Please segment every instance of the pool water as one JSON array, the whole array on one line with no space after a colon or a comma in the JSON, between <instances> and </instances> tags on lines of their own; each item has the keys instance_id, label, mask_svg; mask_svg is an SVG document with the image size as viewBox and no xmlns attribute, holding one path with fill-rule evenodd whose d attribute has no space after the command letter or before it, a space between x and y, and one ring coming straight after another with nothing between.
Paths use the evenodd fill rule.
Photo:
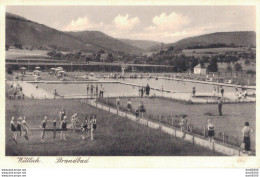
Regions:
<instances>
[{"instance_id":1,"label":"pool water","mask_svg":"<svg viewBox=\"0 0 260 177\"><path fill-rule=\"evenodd\" d=\"M59 95L66 96L71 95L87 95L91 94L90 88L89 87L89 92L87 92L87 84L51 84L41 83L37 85L41 88L45 90L53 93L54 90L57 89L56 90ZM102 83L102 87L104 88L104 96L138 96L139 92L139 88L135 86L126 85L117 83ZM96 94L96 87L97 85L99 90L101 88L101 84L93 84L94 88L92 96L93 95ZM90 83L89 86L90 87Z\"/></svg>"},{"instance_id":2,"label":"pool water","mask_svg":"<svg viewBox=\"0 0 260 177\"><path fill-rule=\"evenodd\" d=\"M128 79L116 79L116 81L144 86L145 87L148 83L150 87L162 90L162 88L165 90L169 90L173 92L186 93L190 93L192 92L192 88L194 87L196 88L196 92L201 93L213 93L214 87L214 85L208 84L196 83L180 81L172 80L161 79L155 80L154 78L150 79L145 78L141 79L132 79L126 78ZM226 93L234 93L236 92L235 88L231 87L223 86L225 94ZM109 81L107 80L115 81L115 79L103 79L100 81ZM248 92L252 92L256 90L248 90ZM215 86L217 92L217 90L218 86ZM219 93L221 88L219 86ZM239 89L239 92L241 92L241 89Z\"/></svg>"}]
</instances>

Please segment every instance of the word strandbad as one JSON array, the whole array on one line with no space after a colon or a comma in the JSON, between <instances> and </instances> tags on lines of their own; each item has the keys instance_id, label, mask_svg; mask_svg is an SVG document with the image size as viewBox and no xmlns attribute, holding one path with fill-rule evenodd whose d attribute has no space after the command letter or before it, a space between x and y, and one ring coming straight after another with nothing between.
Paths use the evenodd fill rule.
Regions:
<instances>
[{"instance_id":1,"label":"word strandbad","mask_svg":"<svg viewBox=\"0 0 260 177\"><path fill-rule=\"evenodd\" d=\"M65 159L62 157L57 157L55 164L56 163L89 163L89 161L90 157L86 158L88 159L83 159L80 157L78 157L74 159Z\"/></svg>"}]
</instances>

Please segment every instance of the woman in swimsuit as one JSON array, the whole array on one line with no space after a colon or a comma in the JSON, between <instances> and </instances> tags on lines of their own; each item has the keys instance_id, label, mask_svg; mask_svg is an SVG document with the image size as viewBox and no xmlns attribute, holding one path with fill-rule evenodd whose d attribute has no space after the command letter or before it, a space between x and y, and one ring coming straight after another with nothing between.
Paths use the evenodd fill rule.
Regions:
<instances>
[{"instance_id":1,"label":"woman in swimsuit","mask_svg":"<svg viewBox=\"0 0 260 177\"><path fill-rule=\"evenodd\" d=\"M29 128L27 124L26 118L25 116L22 122L22 129L25 133L24 137L25 137L26 140L29 140L28 134Z\"/></svg>"},{"instance_id":2,"label":"woman in swimsuit","mask_svg":"<svg viewBox=\"0 0 260 177\"><path fill-rule=\"evenodd\" d=\"M214 142L214 134L215 136L214 129L214 125L212 124L210 118L208 121L208 125L207 129L208 127L208 132L209 142Z\"/></svg>"},{"instance_id":3,"label":"woman in swimsuit","mask_svg":"<svg viewBox=\"0 0 260 177\"><path fill-rule=\"evenodd\" d=\"M16 144L17 143L16 139L17 139L16 124L15 126L14 119L16 118L12 117L10 123L10 128L13 134L13 140Z\"/></svg>"}]
</instances>

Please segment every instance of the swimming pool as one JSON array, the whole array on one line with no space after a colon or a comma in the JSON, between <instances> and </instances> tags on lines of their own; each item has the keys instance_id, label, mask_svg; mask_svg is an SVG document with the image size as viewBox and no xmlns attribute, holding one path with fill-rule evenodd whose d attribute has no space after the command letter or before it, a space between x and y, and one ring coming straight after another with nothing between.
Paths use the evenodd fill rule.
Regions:
<instances>
[{"instance_id":1,"label":"swimming pool","mask_svg":"<svg viewBox=\"0 0 260 177\"><path fill-rule=\"evenodd\" d=\"M196 89L196 95L213 95L214 86L216 91L216 95L220 95L220 87L209 84L196 83L180 81L173 80L161 79L155 80L154 78L150 79L145 78L141 79L128 79L130 78L122 79L110 79L108 78L104 79L99 79L99 82L107 82L102 84L104 89L104 96L139 96L139 90L141 85L145 87L148 83L151 89L150 95L160 95L165 94L165 96L173 93L177 94L181 97L184 96L191 95L192 89L194 86ZM88 92L87 94L87 83L65 83L42 83L38 84L40 89L41 88L49 92L53 92L56 89L59 94L63 96L74 95L88 95L92 93ZM232 99L237 97L237 96L241 90L240 88L237 92L236 89L232 87L223 86L225 92L225 96ZM96 87L96 84L100 90L101 83L90 82L89 85L92 84ZM172 93L162 93L162 89L170 92ZM248 92L255 92L255 90L248 90ZM95 93L95 87L94 89L93 96Z\"/></svg>"},{"instance_id":2,"label":"swimming pool","mask_svg":"<svg viewBox=\"0 0 260 177\"><path fill-rule=\"evenodd\" d=\"M101 86L101 84L100 83L96 84L93 83L94 88L92 94L90 89L90 87L88 93L87 90L87 83L83 83L65 84L60 84L54 83L56 84L44 83L40 83L38 84L39 88L43 89L49 92L53 92L56 88L56 90L58 94L63 96L80 95L93 95L93 97L96 93L96 86L98 86L98 90L100 90ZM139 94L139 88L135 86L133 86L117 83L102 83L102 87L104 88L104 96L138 96ZM89 88L90 86L92 84L89 84Z\"/></svg>"}]
</instances>

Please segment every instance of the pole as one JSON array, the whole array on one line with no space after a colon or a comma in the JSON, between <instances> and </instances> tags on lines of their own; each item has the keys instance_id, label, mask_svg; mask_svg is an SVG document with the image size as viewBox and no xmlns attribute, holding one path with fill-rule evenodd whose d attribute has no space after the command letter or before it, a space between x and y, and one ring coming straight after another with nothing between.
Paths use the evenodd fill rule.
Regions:
<instances>
[{"instance_id":1,"label":"pole","mask_svg":"<svg viewBox=\"0 0 260 177\"><path fill-rule=\"evenodd\" d=\"M223 143L225 143L225 132L223 132Z\"/></svg>"}]
</instances>

